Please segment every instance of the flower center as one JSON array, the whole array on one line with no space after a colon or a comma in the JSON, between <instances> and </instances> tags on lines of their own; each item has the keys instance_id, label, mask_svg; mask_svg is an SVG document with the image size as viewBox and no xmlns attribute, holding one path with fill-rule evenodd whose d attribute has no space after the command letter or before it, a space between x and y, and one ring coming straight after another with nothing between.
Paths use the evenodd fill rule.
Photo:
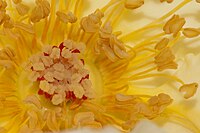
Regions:
<instances>
[{"instance_id":1,"label":"flower center","mask_svg":"<svg viewBox=\"0 0 200 133\"><path fill-rule=\"evenodd\" d=\"M30 75L29 79L34 82L39 82L38 91L38 95L43 96L48 99L53 103L51 104L57 105L70 100L73 101L78 99L82 100L86 100L88 98L93 98L92 84L89 78L89 71L85 67L85 63L83 58L83 54L85 46L83 43L78 43L71 40L67 40L63 42L58 46L52 46L48 45L44 47L42 52L36 54L29 58L28 69L30 71Z\"/></svg>"}]
</instances>

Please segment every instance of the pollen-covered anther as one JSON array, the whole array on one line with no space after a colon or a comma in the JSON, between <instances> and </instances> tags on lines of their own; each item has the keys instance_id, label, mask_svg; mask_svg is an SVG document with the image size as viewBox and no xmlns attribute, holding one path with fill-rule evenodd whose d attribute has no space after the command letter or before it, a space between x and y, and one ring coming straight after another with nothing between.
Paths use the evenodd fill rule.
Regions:
<instances>
[{"instance_id":1,"label":"pollen-covered anther","mask_svg":"<svg viewBox=\"0 0 200 133\"><path fill-rule=\"evenodd\" d=\"M52 110L46 110L44 114L44 119L46 120L46 124L48 128L52 131L58 131L59 129L59 124L57 119L57 115L59 114L55 113L58 111L54 110L56 111Z\"/></svg>"},{"instance_id":2,"label":"pollen-covered anther","mask_svg":"<svg viewBox=\"0 0 200 133\"><path fill-rule=\"evenodd\" d=\"M51 86L50 85L45 79L44 81L40 81L39 88L41 88L44 92L48 92L49 91Z\"/></svg>"},{"instance_id":3,"label":"pollen-covered anther","mask_svg":"<svg viewBox=\"0 0 200 133\"><path fill-rule=\"evenodd\" d=\"M165 2L166 1L168 3L172 3L174 1L172 0L160 0L160 2Z\"/></svg>"},{"instance_id":4,"label":"pollen-covered anther","mask_svg":"<svg viewBox=\"0 0 200 133\"><path fill-rule=\"evenodd\" d=\"M6 104L4 102L6 98L2 96L0 96L0 109L4 108L4 104Z\"/></svg>"},{"instance_id":5,"label":"pollen-covered anther","mask_svg":"<svg viewBox=\"0 0 200 133\"><path fill-rule=\"evenodd\" d=\"M27 5L20 3L16 5L16 9L19 14L19 15L23 16L28 13L29 9L29 7Z\"/></svg>"},{"instance_id":6,"label":"pollen-covered anther","mask_svg":"<svg viewBox=\"0 0 200 133\"><path fill-rule=\"evenodd\" d=\"M110 22L107 22L101 29L100 27L99 36L99 37L103 39L107 39L110 38L110 37L112 33L112 27Z\"/></svg>"},{"instance_id":7,"label":"pollen-covered anther","mask_svg":"<svg viewBox=\"0 0 200 133\"><path fill-rule=\"evenodd\" d=\"M125 7L128 9L135 9L140 7L144 4L144 0L125 0Z\"/></svg>"},{"instance_id":8,"label":"pollen-covered anther","mask_svg":"<svg viewBox=\"0 0 200 133\"><path fill-rule=\"evenodd\" d=\"M52 72L47 72L44 76L45 79L49 82L54 82L55 81L54 77L54 73Z\"/></svg>"},{"instance_id":9,"label":"pollen-covered anther","mask_svg":"<svg viewBox=\"0 0 200 133\"><path fill-rule=\"evenodd\" d=\"M183 31L184 36L190 38L196 37L200 35L200 29L194 28L184 28Z\"/></svg>"},{"instance_id":10,"label":"pollen-covered anther","mask_svg":"<svg viewBox=\"0 0 200 133\"><path fill-rule=\"evenodd\" d=\"M50 67L53 63L53 59L48 56L42 56L41 59L45 67Z\"/></svg>"},{"instance_id":11,"label":"pollen-covered anther","mask_svg":"<svg viewBox=\"0 0 200 133\"><path fill-rule=\"evenodd\" d=\"M85 92L83 87L81 85L77 85L74 89L74 93L77 98L81 99L83 96Z\"/></svg>"},{"instance_id":12,"label":"pollen-covered anther","mask_svg":"<svg viewBox=\"0 0 200 133\"><path fill-rule=\"evenodd\" d=\"M167 21L163 28L163 30L164 30L166 34L173 34L174 37L177 35L182 28L185 23L186 22L184 18L180 18L179 15L175 15Z\"/></svg>"},{"instance_id":13,"label":"pollen-covered anther","mask_svg":"<svg viewBox=\"0 0 200 133\"><path fill-rule=\"evenodd\" d=\"M51 58L54 59L58 59L60 56L60 49L56 47L55 46L52 50L52 51L50 55Z\"/></svg>"},{"instance_id":14,"label":"pollen-covered anther","mask_svg":"<svg viewBox=\"0 0 200 133\"><path fill-rule=\"evenodd\" d=\"M14 62L12 61L14 61L16 56L14 55L16 55L14 51L9 47L7 47L1 50L0 51L0 65L5 66L3 67L10 69L8 68L13 68L14 66Z\"/></svg>"},{"instance_id":15,"label":"pollen-covered anther","mask_svg":"<svg viewBox=\"0 0 200 133\"><path fill-rule=\"evenodd\" d=\"M107 23L101 28L100 27L99 34L99 41L98 39L97 43L95 47L95 52L96 50L97 54L102 50L109 59L114 62L115 61L118 59L123 59L128 57L129 56L128 53L127 53L123 42L118 39L116 35L112 34L112 28L109 22Z\"/></svg>"},{"instance_id":16,"label":"pollen-covered anther","mask_svg":"<svg viewBox=\"0 0 200 133\"><path fill-rule=\"evenodd\" d=\"M51 100L52 104L57 105L69 100L74 101L78 99L79 101L85 100L88 98L93 98L92 82L89 79L89 71L84 68L84 61L81 57L81 54L84 52L85 46L83 43L77 43L71 40L66 40L58 46L44 46L43 51L32 56L29 60L30 61L27 66L28 67L29 79L34 82L39 82L38 91L38 95L44 95L47 99Z\"/></svg>"},{"instance_id":17,"label":"pollen-covered anther","mask_svg":"<svg viewBox=\"0 0 200 133\"><path fill-rule=\"evenodd\" d=\"M55 105L57 105L63 102L65 99L62 95L58 94L55 94L52 98L52 103Z\"/></svg>"},{"instance_id":18,"label":"pollen-covered anther","mask_svg":"<svg viewBox=\"0 0 200 133\"><path fill-rule=\"evenodd\" d=\"M162 39L156 44L155 49L157 50L161 50L167 47L168 43L169 43L169 39L168 38L164 38Z\"/></svg>"},{"instance_id":19,"label":"pollen-covered anther","mask_svg":"<svg viewBox=\"0 0 200 133\"><path fill-rule=\"evenodd\" d=\"M171 97L169 95L162 93L161 92L158 96L154 96L149 99L148 102L150 106L150 107L154 114L158 114L162 113L165 108L172 103L173 99L171 99Z\"/></svg>"},{"instance_id":20,"label":"pollen-covered anther","mask_svg":"<svg viewBox=\"0 0 200 133\"><path fill-rule=\"evenodd\" d=\"M45 18L49 16L50 12L50 5L48 1L46 0L36 0L36 4L37 4L35 8L33 9L31 14L30 19L33 23L39 22L40 20Z\"/></svg>"},{"instance_id":21,"label":"pollen-covered anther","mask_svg":"<svg viewBox=\"0 0 200 133\"><path fill-rule=\"evenodd\" d=\"M127 53L125 48L123 42L122 42L118 39L117 38L115 35L112 35L110 39L110 45L114 52L117 56L117 57L122 59L128 57L129 56L128 53Z\"/></svg>"},{"instance_id":22,"label":"pollen-covered anther","mask_svg":"<svg viewBox=\"0 0 200 133\"><path fill-rule=\"evenodd\" d=\"M19 133L43 133L43 131L39 129L34 129L28 128L30 127L26 124L27 125L24 125L20 128Z\"/></svg>"},{"instance_id":23,"label":"pollen-covered anther","mask_svg":"<svg viewBox=\"0 0 200 133\"><path fill-rule=\"evenodd\" d=\"M196 91L197 91L198 85L197 83L192 83L190 84L186 84L182 85L179 89L179 92L183 93L185 99L188 99L195 95Z\"/></svg>"},{"instance_id":24,"label":"pollen-covered anther","mask_svg":"<svg viewBox=\"0 0 200 133\"><path fill-rule=\"evenodd\" d=\"M59 11L57 11L56 14L60 21L62 21L64 23L69 23L67 22L71 23L75 23L77 21L77 17L71 12L66 13Z\"/></svg>"},{"instance_id":25,"label":"pollen-covered anther","mask_svg":"<svg viewBox=\"0 0 200 133\"><path fill-rule=\"evenodd\" d=\"M34 63L33 65L33 69L37 71L41 71L45 69L44 64L41 62L37 63Z\"/></svg>"},{"instance_id":26,"label":"pollen-covered anther","mask_svg":"<svg viewBox=\"0 0 200 133\"><path fill-rule=\"evenodd\" d=\"M96 121L94 115L94 113L92 112L82 112L75 114L74 119L74 125L77 126L83 126L95 128L100 128L102 127L101 123Z\"/></svg>"},{"instance_id":27,"label":"pollen-covered anther","mask_svg":"<svg viewBox=\"0 0 200 133\"><path fill-rule=\"evenodd\" d=\"M99 37L102 39L109 39L112 34L113 29L112 31L112 29L111 22L106 22L105 25L102 26L99 30Z\"/></svg>"},{"instance_id":28,"label":"pollen-covered anther","mask_svg":"<svg viewBox=\"0 0 200 133\"><path fill-rule=\"evenodd\" d=\"M138 113L144 115L146 117L150 117L154 114L153 113L151 109L148 105L148 104L140 102L136 104L135 107L137 109Z\"/></svg>"},{"instance_id":29,"label":"pollen-covered anther","mask_svg":"<svg viewBox=\"0 0 200 133\"><path fill-rule=\"evenodd\" d=\"M94 121L94 116L93 112L79 112L81 113L77 113L74 118L74 123L75 125L79 125L81 122L88 121Z\"/></svg>"},{"instance_id":30,"label":"pollen-covered anther","mask_svg":"<svg viewBox=\"0 0 200 133\"><path fill-rule=\"evenodd\" d=\"M135 97L131 95L130 95L116 94L115 98L118 103L120 103L125 104L125 103L129 104L133 102L135 102L136 97Z\"/></svg>"},{"instance_id":31,"label":"pollen-covered anther","mask_svg":"<svg viewBox=\"0 0 200 133\"><path fill-rule=\"evenodd\" d=\"M40 74L38 72L34 71L30 71L28 78L30 81L37 81L37 80L40 76Z\"/></svg>"},{"instance_id":32,"label":"pollen-covered anther","mask_svg":"<svg viewBox=\"0 0 200 133\"><path fill-rule=\"evenodd\" d=\"M5 49L0 50L0 59L2 59L6 60L7 59L14 60L16 56L15 52L12 48L8 47L3 48Z\"/></svg>"},{"instance_id":33,"label":"pollen-covered anther","mask_svg":"<svg viewBox=\"0 0 200 133\"><path fill-rule=\"evenodd\" d=\"M71 53L68 49L66 49L62 50L62 54L61 52L62 57L67 58L71 58L72 54Z\"/></svg>"},{"instance_id":34,"label":"pollen-covered anther","mask_svg":"<svg viewBox=\"0 0 200 133\"><path fill-rule=\"evenodd\" d=\"M132 100L133 97L131 96L129 96L121 94L117 94L116 96L116 100L119 101L123 101Z\"/></svg>"},{"instance_id":35,"label":"pollen-covered anther","mask_svg":"<svg viewBox=\"0 0 200 133\"><path fill-rule=\"evenodd\" d=\"M39 108L40 110L42 107L42 106L37 96L35 95L30 95L29 97L28 95L24 101L26 103L32 104Z\"/></svg>"},{"instance_id":36,"label":"pollen-covered anther","mask_svg":"<svg viewBox=\"0 0 200 133\"><path fill-rule=\"evenodd\" d=\"M64 73L63 72L55 71L53 73L55 79L62 81L65 77Z\"/></svg>"},{"instance_id":37,"label":"pollen-covered anther","mask_svg":"<svg viewBox=\"0 0 200 133\"><path fill-rule=\"evenodd\" d=\"M167 105L171 104L173 100L171 98L169 95L162 93L161 92L158 96L159 101L158 105Z\"/></svg>"},{"instance_id":38,"label":"pollen-covered anther","mask_svg":"<svg viewBox=\"0 0 200 133\"><path fill-rule=\"evenodd\" d=\"M162 71L166 69L177 69L177 64L175 61L174 63L175 57L172 52L170 48L168 47L167 47L165 48L156 56L155 57L155 64L157 65L157 69L158 71Z\"/></svg>"},{"instance_id":39,"label":"pollen-covered anther","mask_svg":"<svg viewBox=\"0 0 200 133\"><path fill-rule=\"evenodd\" d=\"M4 9L8 6L7 5L6 1L2 0L0 0L0 10L3 10L1 9L6 10Z\"/></svg>"},{"instance_id":40,"label":"pollen-covered anther","mask_svg":"<svg viewBox=\"0 0 200 133\"><path fill-rule=\"evenodd\" d=\"M14 28L14 23L12 19L8 19L10 20L6 20L3 25L4 29L5 28L11 29Z\"/></svg>"},{"instance_id":41,"label":"pollen-covered anther","mask_svg":"<svg viewBox=\"0 0 200 133\"><path fill-rule=\"evenodd\" d=\"M100 27L102 22L101 21L101 20L104 15L98 8L94 13L91 14L86 17L84 17L82 18L80 23L81 27L84 31L89 33L93 33L97 32Z\"/></svg>"},{"instance_id":42,"label":"pollen-covered anther","mask_svg":"<svg viewBox=\"0 0 200 133\"><path fill-rule=\"evenodd\" d=\"M5 5L4 3L3 5L4 1L1 6L0 9L0 25L3 25L4 28L12 29L14 26L14 22L13 21L7 13L6 15L6 11L4 5L5 7ZM6 5L7 6L7 3Z\"/></svg>"},{"instance_id":43,"label":"pollen-covered anther","mask_svg":"<svg viewBox=\"0 0 200 133\"><path fill-rule=\"evenodd\" d=\"M39 122L39 119L38 112L37 112L33 110L29 110L27 111L27 115L29 118L28 123L28 127L32 129L36 129L40 127L41 126Z\"/></svg>"},{"instance_id":44,"label":"pollen-covered anther","mask_svg":"<svg viewBox=\"0 0 200 133\"><path fill-rule=\"evenodd\" d=\"M50 45L47 45L43 46L42 52L43 50L44 54L49 55L51 54L52 50L52 46Z\"/></svg>"}]
</instances>

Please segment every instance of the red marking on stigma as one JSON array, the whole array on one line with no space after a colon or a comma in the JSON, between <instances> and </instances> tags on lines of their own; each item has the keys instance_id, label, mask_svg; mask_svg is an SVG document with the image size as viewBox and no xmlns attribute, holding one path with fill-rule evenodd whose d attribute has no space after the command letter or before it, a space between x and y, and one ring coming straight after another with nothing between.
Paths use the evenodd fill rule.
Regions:
<instances>
[{"instance_id":1,"label":"red marking on stigma","mask_svg":"<svg viewBox=\"0 0 200 133\"><path fill-rule=\"evenodd\" d=\"M68 92L66 92L66 99L70 99L71 97L70 93Z\"/></svg>"},{"instance_id":2,"label":"red marking on stigma","mask_svg":"<svg viewBox=\"0 0 200 133\"><path fill-rule=\"evenodd\" d=\"M65 47L63 41L59 46L60 51L62 51L64 47Z\"/></svg>"},{"instance_id":3,"label":"red marking on stigma","mask_svg":"<svg viewBox=\"0 0 200 133\"><path fill-rule=\"evenodd\" d=\"M41 81L46 79L42 76L42 77L37 78L37 81Z\"/></svg>"},{"instance_id":4,"label":"red marking on stigma","mask_svg":"<svg viewBox=\"0 0 200 133\"><path fill-rule=\"evenodd\" d=\"M87 98L84 94L82 98L84 100L86 100Z\"/></svg>"},{"instance_id":5,"label":"red marking on stigma","mask_svg":"<svg viewBox=\"0 0 200 133\"><path fill-rule=\"evenodd\" d=\"M44 56L49 56L49 54L44 52L44 54L43 52Z\"/></svg>"},{"instance_id":6,"label":"red marking on stigma","mask_svg":"<svg viewBox=\"0 0 200 133\"><path fill-rule=\"evenodd\" d=\"M84 66L85 63L83 59L80 59Z\"/></svg>"},{"instance_id":7,"label":"red marking on stigma","mask_svg":"<svg viewBox=\"0 0 200 133\"><path fill-rule=\"evenodd\" d=\"M87 74L84 78L83 76L79 82L80 84L83 80L88 79L89 79L89 74Z\"/></svg>"},{"instance_id":8,"label":"red marking on stigma","mask_svg":"<svg viewBox=\"0 0 200 133\"><path fill-rule=\"evenodd\" d=\"M38 91L38 95L43 95L44 93L44 91L40 89Z\"/></svg>"},{"instance_id":9,"label":"red marking on stigma","mask_svg":"<svg viewBox=\"0 0 200 133\"><path fill-rule=\"evenodd\" d=\"M85 79L89 79L89 75L88 73L85 77Z\"/></svg>"},{"instance_id":10,"label":"red marking on stigma","mask_svg":"<svg viewBox=\"0 0 200 133\"><path fill-rule=\"evenodd\" d=\"M79 53L81 52L77 49L76 49L71 52L72 53Z\"/></svg>"},{"instance_id":11,"label":"red marking on stigma","mask_svg":"<svg viewBox=\"0 0 200 133\"><path fill-rule=\"evenodd\" d=\"M75 100L76 98L75 94L74 93L73 91L72 94L72 100Z\"/></svg>"},{"instance_id":12,"label":"red marking on stigma","mask_svg":"<svg viewBox=\"0 0 200 133\"><path fill-rule=\"evenodd\" d=\"M73 100L77 99L73 91L70 91L66 92L66 97L64 98Z\"/></svg>"},{"instance_id":13,"label":"red marking on stigma","mask_svg":"<svg viewBox=\"0 0 200 133\"><path fill-rule=\"evenodd\" d=\"M50 93L44 92L44 94L47 99L51 99L52 97L52 95L48 94Z\"/></svg>"}]
</instances>

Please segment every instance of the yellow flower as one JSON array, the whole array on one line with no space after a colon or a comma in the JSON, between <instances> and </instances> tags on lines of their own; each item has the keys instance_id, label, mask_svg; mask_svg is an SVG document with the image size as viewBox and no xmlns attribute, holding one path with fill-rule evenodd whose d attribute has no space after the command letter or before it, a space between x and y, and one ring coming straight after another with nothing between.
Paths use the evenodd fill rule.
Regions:
<instances>
[{"instance_id":1,"label":"yellow flower","mask_svg":"<svg viewBox=\"0 0 200 133\"><path fill-rule=\"evenodd\" d=\"M35 3L29 4L20 0L6 1L0 0L0 31L1 35L0 68L0 106L1 110L0 117L0 132L17 133L39 133L51 131L54 132L69 129L75 129L83 127L101 128L107 125L111 125L117 127L120 131L128 132L132 130L137 122L143 119L153 120L157 118L166 118L166 120L174 120L185 126L194 132L198 133L200 130L200 126L192 121L179 111L178 106L172 105L173 101L176 101L176 97L171 97L167 90L159 93L154 94L148 93L152 89L147 90L138 87L137 84L146 79L165 78L165 81L182 84L177 87L176 93L183 93L182 97L189 99L194 96L198 88L198 84L194 82L186 83L178 77L166 71L170 69L177 69L176 56L174 47L178 41L199 36L199 29L188 27L184 27L185 19L178 15L175 15L169 19L176 11L192 1L190 0L184 0L171 11L160 18L135 31L125 34L115 29L124 13L141 7L145 4L143 0L110 0L106 6L97 9L93 12L83 17L83 12L86 3L82 0L35 0ZM150 34L153 30L155 33Z\"/></svg>"}]
</instances>

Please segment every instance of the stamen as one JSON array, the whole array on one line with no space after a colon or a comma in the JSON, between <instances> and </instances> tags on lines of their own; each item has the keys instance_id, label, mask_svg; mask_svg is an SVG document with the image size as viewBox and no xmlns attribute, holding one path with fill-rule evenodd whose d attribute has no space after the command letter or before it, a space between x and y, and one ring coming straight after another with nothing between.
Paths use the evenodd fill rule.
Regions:
<instances>
[{"instance_id":1,"label":"stamen","mask_svg":"<svg viewBox=\"0 0 200 133\"><path fill-rule=\"evenodd\" d=\"M23 16L28 13L29 9L29 7L24 4L20 3L18 5L17 3L16 9L21 16Z\"/></svg>"},{"instance_id":2,"label":"stamen","mask_svg":"<svg viewBox=\"0 0 200 133\"><path fill-rule=\"evenodd\" d=\"M111 0L110 1L110 2L100 10L103 12L106 12L109 8L119 2L121 1Z\"/></svg>"},{"instance_id":3,"label":"stamen","mask_svg":"<svg viewBox=\"0 0 200 133\"><path fill-rule=\"evenodd\" d=\"M144 74L146 74L157 69L157 67L152 67L154 68L150 68L144 71L134 74L134 76L138 76Z\"/></svg>"},{"instance_id":4,"label":"stamen","mask_svg":"<svg viewBox=\"0 0 200 133\"><path fill-rule=\"evenodd\" d=\"M124 8L121 9L122 2L117 3L115 6L112 8L112 10L110 11L109 16L106 17L106 20L105 20L103 25L109 22L110 20L112 23L115 22L115 19L112 19L113 16L114 16L114 14L117 15L117 17L120 17L120 15L118 14L123 13L123 10ZM120 9L121 9L121 10ZM120 12L120 13L119 12ZM116 19L117 19L117 18Z\"/></svg>"},{"instance_id":5,"label":"stamen","mask_svg":"<svg viewBox=\"0 0 200 133\"><path fill-rule=\"evenodd\" d=\"M149 99L148 101L151 106L159 106L168 105L172 103L172 100L169 95L162 93L161 92L158 96L154 96Z\"/></svg>"},{"instance_id":6,"label":"stamen","mask_svg":"<svg viewBox=\"0 0 200 133\"><path fill-rule=\"evenodd\" d=\"M27 24L20 22L15 22L15 25L14 23L15 28L18 28L27 32L31 34L34 34L35 32L32 25Z\"/></svg>"},{"instance_id":7,"label":"stamen","mask_svg":"<svg viewBox=\"0 0 200 133\"><path fill-rule=\"evenodd\" d=\"M168 48L164 48L156 57L155 55L155 62L158 68L157 70L160 71L162 71L166 69L177 69L177 65L174 61L175 57L172 53L170 49L171 48L166 47Z\"/></svg>"},{"instance_id":8,"label":"stamen","mask_svg":"<svg viewBox=\"0 0 200 133\"><path fill-rule=\"evenodd\" d=\"M142 48L145 46L149 46L148 45L154 44L154 40L153 42L152 40L156 39L165 35L165 33L161 33L157 34L146 39L140 43L139 43L133 48L136 49L143 47Z\"/></svg>"},{"instance_id":9,"label":"stamen","mask_svg":"<svg viewBox=\"0 0 200 133\"><path fill-rule=\"evenodd\" d=\"M172 3L174 1L172 0L160 0L160 2L162 2L166 1L168 3Z\"/></svg>"},{"instance_id":10,"label":"stamen","mask_svg":"<svg viewBox=\"0 0 200 133\"><path fill-rule=\"evenodd\" d=\"M81 113L77 113L74 118L74 125L79 126L79 125L82 126L88 126L92 127L101 128L102 126L100 122L96 122L94 116L93 112L79 112Z\"/></svg>"},{"instance_id":11,"label":"stamen","mask_svg":"<svg viewBox=\"0 0 200 133\"><path fill-rule=\"evenodd\" d=\"M39 22L40 20L45 18L49 16L50 12L50 5L48 1L46 0L37 0L36 2L37 6L33 9L31 14L30 19L33 23Z\"/></svg>"},{"instance_id":12,"label":"stamen","mask_svg":"<svg viewBox=\"0 0 200 133\"><path fill-rule=\"evenodd\" d=\"M97 55L101 50L103 50L106 56L113 62L117 60L118 58L121 59L127 58L129 56L128 53L127 53L125 48L123 42L120 41L116 36L117 35L112 34L112 28L110 24L111 23L107 23L103 26L105 27L100 28L99 35L99 39L97 43L98 46L95 47L95 51L97 51Z\"/></svg>"},{"instance_id":13,"label":"stamen","mask_svg":"<svg viewBox=\"0 0 200 133\"><path fill-rule=\"evenodd\" d=\"M184 84L184 82L182 80L175 76L173 76L166 74L148 74L144 75L136 77L132 77L129 79L134 80L138 80L148 78L159 76L161 77L165 77L173 80L178 82L182 84Z\"/></svg>"},{"instance_id":14,"label":"stamen","mask_svg":"<svg viewBox=\"0 0 200 133\"><path fill-rule=\"evenodd\" d=\"M50 13L51 11L50 16L48 21L46 17L45 21L45 25L42 33L42 40L41 38L42 42L44 42L45 44L47 34L49 29L50 25L54 23L53 22L55 18L56 3L56 0L51 0L51 4Z\"/></svg>"},{"instance_id":15,"label":"stamen","mask_svg":"<svg viewBox=\"0 0 200 133\"><path fill-rule=\"evenodd\" d=\"M63 12L59 11L57 11L56 14L61 21L65 23L71 22L69 23L75 23L77 19L73 13L72 12L68 12L67 14ZM56 24L55 25L56 27Z\"/></svg>"},{"instance_id":16,"label":"stamen","mask_svg":"<svg viewBox=\"0 0 200 133\"><path fill-rule=\"evenodd\" d=\"M198 84L196 83L193 83L189 84L185 84L179 88L179 90L182 94L183 92L184 98L186 98L187 99L192 97L196 92L198 87Z\"/></svg>"},{"instance_id":17,"label":"stamen","mask_svg":"<svg viewBox=\"0 0 200 133\"><path fill-rule=\"evenodd\" d=\"M184 36L185 36L189 38L191 38L196 37L200 35L200 29L194 28L187 28L183 29L183 31Z\"/></svg>"},{"instance_id":18,"label":"stamen","mask_svg":"<svg viewBox=\"0 0 200 133\"><path fill-rule=\"evenodd\" d=\"M158 42L155 47L156 50L161 50L167 47L168 44L170 40L168 38L164 38Z\"/></svg>"},{"instance_id":19,"label":"stamen","mask_svg":"<svg viewBox=\"0 0 200 133\"><path fill-rule=\"evenodd\" d=\"M34 104L34 105L40 109L42 108L42 106L38 98L36 97L38 96L32 95L28 96L24 101L26 103Z\"/></svg>"},{"instance_id":20,"label":"stamen","mask_svg":"<svg viewBox=\"0 0 200 133\"><path fill-rule=\"evenodd\" d=\"M7 47L1 50L0 51L0 64L6 68L7 69L13 68L18 64L15 63L16 55L15 53L11 48Z\"/></svg>"},{"instance_id":21,"label":"stamen","mask_svg":"<svg viewBox=\"0 0 200 133\"><path fill-rule=\"evenodd\" d=\"M139 66L135 67L134 65L133 67L128 69L127 72L127 73L138 70L139 69L146 67L150 65L154 64L154 61L149 61L151 62L148 62ZM132 66L132 65L131 64L131 66Z\"/></svg>"},{"instance_id":22,"label":"stamen","mask_svg":"<svg viewBox=\"0 0 200 133\"><path fill-rule=\"evenodd\" d=\"M98 8L95 12L86 17L82 18L81 22L81 26L84 31L89 33L93 33L97 31L100 27L101 23L101 20L104 15Z\"/></svg>"},{"instance_id":23,"label":"stamen","mask_svg":"<svg viewBox=\"0 0 200 133\"><path fill-rule=\"evenodd\" d=\"M79 16L79 14L81 10L80 11L81 6L80 6L82 2L82 0L77 0L75 6L74 10L74 14L77 16Z\"/></svg>"},{"instance_id":24,"label":"stamen","mask_svg":"<svg viewBox=\"0 0 200 133\"><path fill-rule=\"evenodd\" d=\"M125 7L128 9L135 9L140 7L144 4L144 0L125 0Z\"/></svg>"},{"instance_id":25,"label":"stamen","mask_svg":"<svg viewBox=\"0 0 200 133\"><path fill-rule=\"evenodd\" d=\"M175 37L181 29L185 23L186 22L184 18L179 18L179 16L178 15L174 15L171 19L169 19L163 28L163 30L164 30L166 34L171 34L172 32L174 37Z\"/></svg>"}]
</instances>

